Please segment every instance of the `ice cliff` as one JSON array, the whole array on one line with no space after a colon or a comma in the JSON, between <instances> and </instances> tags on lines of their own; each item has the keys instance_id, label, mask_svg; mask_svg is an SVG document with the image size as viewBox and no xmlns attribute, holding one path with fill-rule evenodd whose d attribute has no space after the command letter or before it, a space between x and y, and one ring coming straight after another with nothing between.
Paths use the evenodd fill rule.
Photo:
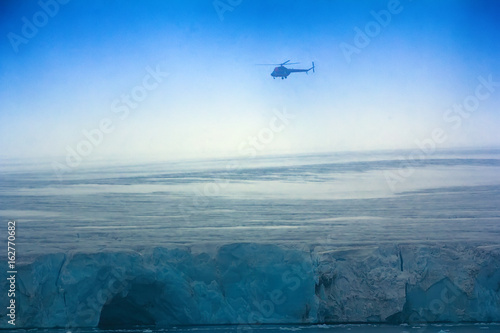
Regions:
<instances>
[{"instance_id":1,"label":"ice cliff","mask_svg":"<svg viewBox=\"0 0 500 333\"><path fill-rule=\"evenodd\" d=\"M56 254L40 256L30 263L18 267L16 300L17 306L16 327L91 327L117 325L127 326L136 324L161 326L205 324L306 323L385 322L393 323L416 322L500 321L500 247L464 245L393 245L340 249L315 248L310 251L297 250L271 245L242 243L222 246L213 254L191 252L187 249L173 249L157 248L141 252ZM1 294L2 306L7 306L7 295ZM11 328L4 319L0 325L4 328ZM6 280L2 290L8 290Z\"/></svg>"}]
</instances>

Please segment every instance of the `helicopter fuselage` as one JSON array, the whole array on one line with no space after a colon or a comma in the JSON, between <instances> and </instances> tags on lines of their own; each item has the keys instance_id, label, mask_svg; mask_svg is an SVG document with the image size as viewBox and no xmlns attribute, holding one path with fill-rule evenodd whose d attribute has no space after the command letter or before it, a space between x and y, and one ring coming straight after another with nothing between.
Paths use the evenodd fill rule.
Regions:
<instances>
[{"instance_id":1,"label":"helicopter fuselage","mask_svg":"<svg viewBox=\"0 0 500 333\"><path fill-rule=\"evenodd\" d=\"M282 65L274 68L273 73L272 71L271 76L275 79L276 77L280 77L283 79L287 78L291 73L298 72L308 72L312 69L314 72L314 62L312 67L308 69L294 69L286 68L286 67Z\"/></svg>"},{"instance_id":2,"label":"helicopter fuselage","mask_svg":"<svg viewBox=\"0 0 500 333\"><path fill-rule=\"evenodd\" d=\"M280 67L275 67L272 73L271 74L274 78L279 77L285 78L289 76L291 72L285 67L283 66L278 66Z\"/></svg>"}]
</instances>

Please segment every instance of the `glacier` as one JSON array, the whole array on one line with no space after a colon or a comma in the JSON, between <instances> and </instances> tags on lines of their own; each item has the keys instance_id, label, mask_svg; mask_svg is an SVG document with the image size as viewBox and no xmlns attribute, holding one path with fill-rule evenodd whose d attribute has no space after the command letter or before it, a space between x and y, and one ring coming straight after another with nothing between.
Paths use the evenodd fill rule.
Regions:
<instances>
[{"instance_id":1,"label":"glacier","mask_svg":"<svg viewBox=\"0 0 500 333\"><path fill-rule=\"evenodd\" d=\"M331 248L323 245L299 248L253 243L237 243L219 246L215 251L194 251L189 248L166 248L160 247L136 251L93 253L57 253L41 255L18 266L16 300L16 328L53 328L149 325L164 327L179 325L233 325L274 324L368 323L500 322L500 245L450 244L418 244L370 245ZM1 294L2 306L7 306L7 296ZM0 328L11 328L4 319L0 324ZM7 290L8 281L4 280L3 290Z\"/></svg>"}]
</instances>

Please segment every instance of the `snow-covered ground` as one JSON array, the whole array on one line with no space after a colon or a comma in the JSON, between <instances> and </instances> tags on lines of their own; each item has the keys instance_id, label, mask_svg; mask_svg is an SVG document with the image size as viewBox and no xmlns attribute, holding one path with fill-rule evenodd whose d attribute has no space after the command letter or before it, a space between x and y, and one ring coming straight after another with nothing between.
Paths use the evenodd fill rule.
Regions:
<instances>
[{"instance_id":1,"label":"snow-covered ground","mask_svg":"<svg viewBox=\"0 0 500 333\"><path fill-rule=\"evenodd\" d=\"M500 152L450 153L432 156L406 169L401 169L401 160L392 155L323 155L258 159L228 172L226 161L144 165L75 170L60 180L49 170L6 168L0 183L1 219L16 221L18 327L88 327L105 326L109 323L171 325L238 324L240 328L255 323L303 324L360 322L393 323L500 321ZM1 307L7 304L6 293L0 295ZM396 184L388 180L388 176L400 175Z\"/></svg>"}]
</instances>

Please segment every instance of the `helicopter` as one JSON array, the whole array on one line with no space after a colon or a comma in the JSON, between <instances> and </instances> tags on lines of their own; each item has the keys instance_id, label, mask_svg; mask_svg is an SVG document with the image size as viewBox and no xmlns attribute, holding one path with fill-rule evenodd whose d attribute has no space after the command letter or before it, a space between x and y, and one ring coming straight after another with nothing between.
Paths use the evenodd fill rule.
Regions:
<instances>
[{"instance_id":1,"label":"helicopter","mask_svg":"<svg viewBox=\"0 0 500 333\"><path fill-rule=\"evenodd\" d=\"M288 60L283 63L279 64L258 64L261 65L276 65L280 67L275 67L271 75L275 80L277 76L282 78L280 79L286 79L291 73L300 72L305 72L306 74L311 70L315 73L315 66L313 61L312 63L312 67L308 69L294 69L285 67L284 65L288 65L299 64L297 63L290 63L289 64L290 60Z\"/></svg>"}]
</instances>

